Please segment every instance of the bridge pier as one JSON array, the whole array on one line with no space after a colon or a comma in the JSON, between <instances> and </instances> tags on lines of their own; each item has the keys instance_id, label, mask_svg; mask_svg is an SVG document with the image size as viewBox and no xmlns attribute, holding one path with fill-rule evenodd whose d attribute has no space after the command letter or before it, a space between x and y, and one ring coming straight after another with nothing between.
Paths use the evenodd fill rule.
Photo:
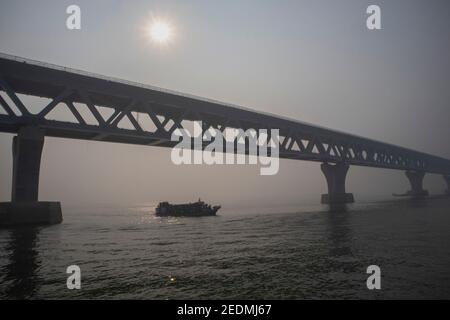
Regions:
<instances>
[{"instance_id":1,"label":"bridge pier","mask_svg":"<svg viewBox=\"0 0 450 320\"><path fill-rule=\"evenodd\" d=\"M345 183L346 177L349 167L349 165L343 163L339 163L335 165L333 165L326 163L321 164L321 169L327 181L328 189L328 194L323 194L321 200L322 204L335 204L354 203L354 197L352 193L346 193L345 188Z\"/></svg>"},{"instance_id":2,"label":"bridge pier","mask_svg":"<svg viewBox=\"0 0 450 320\"><path fill-rule=\"evenodd\" d=\"M447 186L447 189L445 193L448 195L450 195L450 175L444 175L443 177L446 182Z\"/></svg>"},{"instance_id":3,"label":"bridge pier","mask_svg":"<svg viewBox=\"0 0 450 320\"><path fill-rule=\"evenodd\" d=\"M414 197L421 197L428 196L428 191L423 189L423 179L425 175L425 172L419 171L406 171L405 173L411 185L411 190L408 191L406 195L408 195Z\"/></svg>"},{"instance_id":4,"label":"bridge pier","mask_svg":"<svg viewBox=\"0 0 450 320\"><path fill-rule=\"evenodd\" d=\"M62 219L61 206L59 202L39 202L38 199L40 165L45 136L43 131L37 127L29 126L20 128L17 136L13 138L12 148L13 160L12 187L11 202L4 203L0 203L0 226L11 226L29 224L54 224L61 223Z\"/></svg>"}]
</instances>

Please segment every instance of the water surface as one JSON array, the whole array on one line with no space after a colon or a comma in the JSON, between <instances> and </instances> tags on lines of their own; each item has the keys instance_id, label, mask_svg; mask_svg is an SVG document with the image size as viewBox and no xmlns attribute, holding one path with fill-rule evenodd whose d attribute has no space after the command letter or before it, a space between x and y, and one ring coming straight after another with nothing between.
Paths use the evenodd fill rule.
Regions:
<instances>
[{"instance_id":1,"label":"water surface","mask_svg":"<svg viewBox=\"0 0 450 320\"><path fill-rule=\"evenodd\" d=\"M221 210L218 217L188 218L161 218L153 216L153 206L138 206L126 208L64 208L64 223L57 226L8 230L0 230L0 298L59 299L63 298L112 299L122 298L137 299L297 299L310 298L329 299L450 298L450 198L440 198L416 201L402 200L361 203L329 211L326 206L320 206L262 210ZM373 264L380 266L382 274L382 290L370 292L366 286L366 268ZM68 290L66 286L66 267L74 264L80 266L82 274L82 290Z\"/></svg>"}]
</instances>

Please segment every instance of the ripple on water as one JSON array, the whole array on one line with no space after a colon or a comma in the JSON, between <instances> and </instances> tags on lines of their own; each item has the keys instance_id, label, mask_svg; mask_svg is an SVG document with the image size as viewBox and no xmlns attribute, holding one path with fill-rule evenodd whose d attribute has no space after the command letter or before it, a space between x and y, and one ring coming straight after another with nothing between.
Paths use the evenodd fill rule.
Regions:
<instances>
[{"instance_id":1,"label":"ripple on water","mask_svg":"<svg viewBox=\"0 0 450 320\"><path fill-rule=\"evenodd\" d=\"M41 298L110 298L201 299L218 298L227 299L242 298L246 299L355 298L450 298L450 227L450 200L440 199L418 207L402 202L398 205L394 202L355 206L346 212L310 211L291 213L224 215L210 219L160 218L138 209L116 210L109 214L109 209L92 215L87 212L66 212L64 224L49 228L0 230L0 298L22 297ZM83 290L69 295L64 289L66 278L65 269L70 264L77 264L82 268ZM379 264L383 273L383 291L376 294L365 289L366 269L369 264Z\"/></svg>"}]
</instances>

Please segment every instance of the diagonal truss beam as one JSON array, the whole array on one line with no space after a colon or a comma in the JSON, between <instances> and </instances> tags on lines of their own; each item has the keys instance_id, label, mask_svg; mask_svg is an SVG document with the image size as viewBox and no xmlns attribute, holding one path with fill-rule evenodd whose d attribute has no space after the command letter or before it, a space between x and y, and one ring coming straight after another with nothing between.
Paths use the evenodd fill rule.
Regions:
<instances>
[{"instance_id":1,"label":"diagonal truss beam","mask_svg":"<svg viewBox=\"0 0 450 320\"><path fill-rule=\"evenodd\" d=\"M1 77L0 78L0 86L6 93L16 106L22 114L22 115L26 116L30 116L30 113L19 98L17 96L14 91L5 80Z\"/></svg>"},{"instance_id":2,"label":"diagonal truss beam","mask_svg":"<svg viewBox=\"0 0 450 320\"><path fill-rule=\"evenodd\" d=\"M49 136L109 141L114 142L171 147L176 144L169 139L177 129L184 130L184 122L203 121L203 135L211 128L223 132L227 129L242 129L243 131L263 129L269 130L275 128L280 130L280 138L272 137L266 139L278 145L281 158L327 162L344 162L348 164L404 170L412 170L439 173L450 175L450 160L392 145L303 123L208 100L122 82L63 69L64 71L46 66L39 66L31 62L23 63L6 59L0 55L0 89L9 97L8 102L0 95L0 105L7 113L0 115L0 131L16 133L20 127L31 122L45 129ZM38 114L32 114L19 98L17 94L26 94L52 99L50 103ZM51 120L44 118L61 103L65 103L77 122L71 123L61 120ZM88 124L76 106L81 103L86 105L89 113L97 120L97 124ZM148 115L156 130L147 130L137 119L139 114ZM259 134L252 134L249 140L249 135L239 135L232 140L236 150L243 137L246 143L254 138L259 139ZM118 128L119 122L126 117L131 123L131 128ZM104 118L100 112L104 107L112 111L110 116ZM16 115L14 106L20 111L20 115ZM14 105L9 106L9 99Z\"/></svg>"}]
</instances>

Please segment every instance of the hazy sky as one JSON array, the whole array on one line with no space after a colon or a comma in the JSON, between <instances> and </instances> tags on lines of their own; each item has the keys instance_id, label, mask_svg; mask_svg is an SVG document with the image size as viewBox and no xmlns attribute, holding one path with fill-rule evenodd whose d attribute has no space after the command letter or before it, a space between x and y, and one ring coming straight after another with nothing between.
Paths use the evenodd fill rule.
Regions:
<instances>
[{"instance_id":1,"label":"hazy sky","mask_svg":"<svg viewBox=\"0 0 450 320\"><path fill-rule=\"evenodd\" d=\"M182 1L98 0L44 1L0 0L0 51L11 54L207 97L289 117L450 158L450 89L450 1L360 1L269 1L255 0L237 1L186 0ZM256 166L174 166L170 160L170 149L47 138L44 150L41 171L40 200L59 200L66 204L110 203L114 204L193 200L200 197L227 205L252 204L297 204L307 201L319 202L321 193L326 192L326 184L318 163L282 160L279 175L262 178ZM347 191L355 193L356 200L373 195L387 195L408 190L407 179L401 171L351 167L347 182ZM0 200L10 200L11 176L11 135L0 134ZM145 28L152 16L169 20L174 30L174 37L167 46L158 46L148 40ZM82 14L82 28L79 32L66 30L66 7L71 4L80 5ZM381 6L382 30L370 31L366 28L366 9L370 3ZM442 177L430 175L425 178L425 185L431 192L442 192L444 185Z\"/></svg>"}]
</instances>

